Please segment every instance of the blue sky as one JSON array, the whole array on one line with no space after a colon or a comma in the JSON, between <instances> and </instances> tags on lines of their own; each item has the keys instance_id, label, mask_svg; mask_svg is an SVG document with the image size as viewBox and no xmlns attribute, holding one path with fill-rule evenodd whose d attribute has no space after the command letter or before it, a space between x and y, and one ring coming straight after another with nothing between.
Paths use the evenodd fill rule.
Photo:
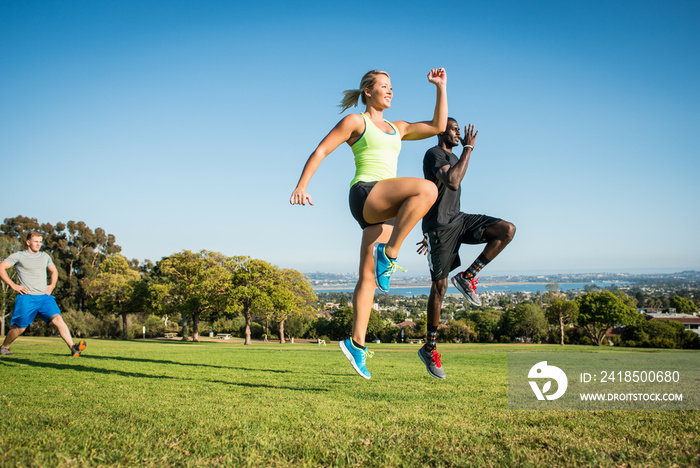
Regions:
<instances>
[{"instance_id":1,"label":"blue sky","mask_svg":"<svg viewBox=\"0 0 700 468\"><path fill-rule=\"evenodd\" d=\"M355 272L361 233L347 206L347 189L353 174L352 151L343 146L326 159L308 187L315 207L290 206L288 201L307 156L341 117L337 108L343 89L356 88L363 73L376 67L391 73L395 99L385 119L420 121L431 118L436 93L425 77L431 67L447 68L449 113L463 125L472 121L480 131L462 192L462 211L500 216L519 228L514 241L483 274L532 272L669 271L700 269L698 163L700 7L697 1L550 1L440 2L440 10L426 2L387 3L178 1L10 1L0 2L0 169L6 190L0 200L0 217L29 216L45 222L80 220L114 234L127 257L156 260L183 249L219 251L228 255L248 255L302 271ZM422 177L421 160L434 139L403 143L398 175ZM418 228L408 237L398 261L414 276L428 275L425 260L414 252L421 235ZM463 262L471 262L481 248L463 247Z\"/></svg>"}]
</instances>

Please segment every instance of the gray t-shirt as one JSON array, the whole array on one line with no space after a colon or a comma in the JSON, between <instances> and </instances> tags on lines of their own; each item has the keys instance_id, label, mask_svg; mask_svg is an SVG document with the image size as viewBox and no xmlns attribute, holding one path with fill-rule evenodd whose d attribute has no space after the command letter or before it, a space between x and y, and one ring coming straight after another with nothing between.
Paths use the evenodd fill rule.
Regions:
<instances>
[{"instance_id":1,"label":"gray t-shirt","mask_svg":"<svg viewBox=\"0 0 700 468\"><path fill-rule=\"evenodd\" d=\"M48 286L47 279L47 267L55 265L49 255L42 251L35 253L28 250L14 253L7 257L4 261L15 267L20 283L29 289L29 295L44 295Z\"/></svg>"}]
</instances>

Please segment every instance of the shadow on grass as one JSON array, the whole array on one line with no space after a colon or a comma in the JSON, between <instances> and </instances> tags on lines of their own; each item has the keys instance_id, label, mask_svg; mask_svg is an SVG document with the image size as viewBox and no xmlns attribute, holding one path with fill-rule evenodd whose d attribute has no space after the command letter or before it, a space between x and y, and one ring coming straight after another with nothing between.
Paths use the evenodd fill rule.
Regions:
<instances>
[{"instance_id":1,"label":"shadow on grass","mask_svg":"<svg viewBox=\"0 0 700 468\"><path fill-rule=\"evenodd\" d=\"M231 370L252 371L256 371L274 373L292 373L292 371L287 370L271 369L249 368L242 367L222 366L209 364L195 363L187 363L169 360L162 360L146 358L129 357L119 356L98 356L89 354L87 355L81 355L80 360L89 360L122 361L141 362L146 363L167 364L198 367L196 368L207 367L217 369Z\"/></svg>"},{"instance_id":2,"label":"shadow on grass","mask_svg":"<svg viewBox=\"0 0 700 468\"><path fill-rule=\"evenodd\" d=\"M79 372L92 373L107 375L145 379L164 380L198 381L251 388L259 388L281 390L326 392L330 389L315 387L297 387L272 385L230 381L207 379L200 379L188 377L178 377L163 375L153 375L145 373L106 369L65 364L43 362L39 362L21 358L5 358L0 361L0 365L12 366L15 365L58 370L71 370ZM81 356L80 362L85 359Z\"/></svg>"}]
</instances>

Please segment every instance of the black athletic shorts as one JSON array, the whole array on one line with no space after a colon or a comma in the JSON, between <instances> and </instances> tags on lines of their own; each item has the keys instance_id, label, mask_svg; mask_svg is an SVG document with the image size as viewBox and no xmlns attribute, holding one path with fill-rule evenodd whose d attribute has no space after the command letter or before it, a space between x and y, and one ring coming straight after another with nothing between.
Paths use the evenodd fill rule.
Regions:
<instances>
[{"instance_id":1,"label":"black athletic shorts","mask_svg":"<svg viewBox=\"0 0 700 468\"><path fill-rule=\"evenodd\" d=\"M367 198L374 185L376 185L377 181L369 182L358 181L350 188L349 197L349 204L351 213L363 230L369 226L377 224L384 224L382 223L377 223L371 224L364 220L363 213L363 209Z\"/></svg>"},{"instance_id":2,"label":"black athletic shorts","mask_svg":"<svg viewBox=\"0 0 700 468\"><path fill-rule=\"evenodd\" d=\"M459 254L459 249L462 244L481 244L487 242L483 237L485 229L494 224L498 223L502 219L484 215L480 215L460 213L459 217L449 225L435 231L427 232L428 246L428 261L433 282L447 278L450 272L461 265Z\"/></svg>"}]
</instances>

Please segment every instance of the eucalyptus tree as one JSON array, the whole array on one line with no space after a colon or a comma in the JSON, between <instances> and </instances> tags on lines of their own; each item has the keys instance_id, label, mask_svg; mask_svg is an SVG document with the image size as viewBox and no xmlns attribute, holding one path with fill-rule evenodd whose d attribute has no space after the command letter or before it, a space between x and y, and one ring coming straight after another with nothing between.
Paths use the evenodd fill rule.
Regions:
<instances>
[{"instance_id":1,"label":"eucalyptus tree","mask_svg":"<svg viewBox=\"0 0 700 468\"><path fill-rule=\"evenodd\" d=\"M545 295L545 299L548 303L545 314L549 322L557 325L559 330L560 343L563 347L565 343L564 339L565 335L565 326L576 323L579 314L578 303L575 301L566 300L566 296L560 291L558 282L546 284L547 293Z\"/></svg>"},{"instance_id":2,"label":"eucalyptus tree","mask_svg":"<svg viewBox=\"0 0 700 468\"><path fill-rule=\"evenodd\" d=\"M58 223L55 228L55 235L51 236L48 242L62 266L67 277L64 292L78 309L83 307L85 296L84 291L85 287L100 271L100 264L112 255L117 254L121 251L121 247L116 244L115 236L106 233L105 229L99 228L93 230L83 222L70 221L66 224Z\"/></svg>"},{"instance_id":3,"label":"eucalyptus tree","mask_svg":"<svg viewBox=\"0 0 700 468\"><path fill-rule=\"evenodd\" d=\"M578 303L575 301L568 301L562 298L555 298L551 300L549 305L546 310L546 315L549 321L556 324L558 326L560 339L560 344L564 346L565 326L576 323L579 313Z\"/></svg>"}]
</instances>

